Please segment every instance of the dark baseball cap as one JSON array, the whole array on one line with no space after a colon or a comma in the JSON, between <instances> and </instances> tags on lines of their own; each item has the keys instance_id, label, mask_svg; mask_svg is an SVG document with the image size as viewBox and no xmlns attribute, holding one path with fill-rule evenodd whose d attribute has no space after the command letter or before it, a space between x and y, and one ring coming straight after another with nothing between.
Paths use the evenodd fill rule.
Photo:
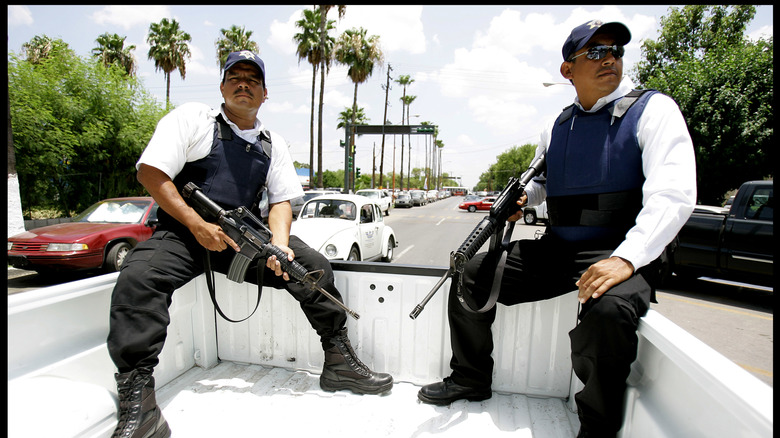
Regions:
<instances>
[{"instance_id":1,"label":"dark baseball cap","mask_svg":"<svg viewBox=\"0 0 780 438\"><path fill-rule=\"evenodd\" d=\"M630 31L624 24L617 22L604 23L600 20L592 20L573 29L563 45L562 52L564 61L569 60L572 55L584 47L595 34L610 34L616 36L615 45L625 45L630 41L631 37Z\"/></svg>"},{"instance_id":2,"label":"dark baseball cap","mask_svg":"<svg viewBox=\"0 0 780 438\"><path fill-rule=\"evenodd\" d=\"M225 73L237 63L248 63L258 68L262 76L264 88L267 84L265 77L265 72L264 63L258 55L248 50L244 50L237 52L233 52L228 55L223 72L223 78Z\"/></svg>"}]
</instances>

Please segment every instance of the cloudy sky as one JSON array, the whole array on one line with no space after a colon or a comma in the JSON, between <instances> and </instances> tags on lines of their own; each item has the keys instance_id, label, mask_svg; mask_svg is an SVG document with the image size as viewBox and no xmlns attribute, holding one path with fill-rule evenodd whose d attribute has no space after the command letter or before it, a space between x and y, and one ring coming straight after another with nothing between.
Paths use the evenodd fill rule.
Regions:
<instances>
[{"instance_id":1,"label":"cloudy sky","mask_svg":"<svg viewBox=\"0 0 780 438\"><path fill-rule=\"evenodd\" d=\"M559 72L562 45L572 28L592 19L624 22L632 32L632 41L627 45L623 71L628 74L639 59L641 40L656 39L661 17L667 15L669 6L347 6L346 15L335 24L338 32L363 26L369 35L379 35L385 63L376 67L370 79L358 87L358 105L365 109L370 124L382 124L388 68L392 67L387 118L392 124L400 124L402 87L392 80L407 74L414 80L406 92L417 97L411 106L412 124L428 121L439 126L439 137L444 143L442 158L444 172L461 177L463 185L471 187L499 154L514 146L538 142L541 127L574 99L574 89L568 85L542 86L546 82L565 82ZM237 25L252 31L266 65L269 100L260 110L260 119L272 130L286 137L294 160L306 163L309 159L309 127L312 68L304 59L299 63L292 38L305 6L13 6L8 6L8 52L21 53L21 45L39 34L62 39L81 56L88 56L98 36L106 32L127 36L126 45L136 45L135 55L139 63L138 73L147 89L163 103L165 98L165 78L147 57L149 47L146 40L150 23L173 17L192 37L185 81L175 72L171 81L171 100L176 105L195 100L217 107L221 102L215 44L221 29ZM323 160L325 170L344 169L344 153L338 142L344 138L344 129L336 129L338 114L352 104L354 88L343 65L333 65L326 81L323 136ZM369 174L374 153L378 169L382 136L364 135L357 142L357 164L363 174ZM751 38L773 35L773 6L760 6L747 31ZM400 172L400 137L387 136L385 142L385 173L392 171L395 148L396 172ZM425 136L414 136L411 140L412 167L424 167ZM337 19L336 12L331 12L328 19Z\"/></svg>"}]
</instances>

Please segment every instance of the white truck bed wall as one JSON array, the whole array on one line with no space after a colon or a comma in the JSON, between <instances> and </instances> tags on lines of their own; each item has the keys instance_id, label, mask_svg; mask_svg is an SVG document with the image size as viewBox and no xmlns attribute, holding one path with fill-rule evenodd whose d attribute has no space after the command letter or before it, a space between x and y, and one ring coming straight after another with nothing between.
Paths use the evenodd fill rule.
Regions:
<instances>
[{"instance_id":1,"label":"white truck bed wall","mask_svg":"<svg viewBox=\"0 0 780 438\"><path fill-rule=\"evenodd\" d=\"M116 421L115 369L106 351L110 296L117 274L107 275L8 296L8 323L9 437L109 437ZM623 437L772 436L772 389L651 309L639 326L639 355L630 375ZM434 382L449 374L450 345L446 311L447 282L415 321L407 316L444 273L445 269L374 263L333 262L337 285L345 296L345 303L362 316L358 321L348 318L349 335L360 358L373 369L391 373L397 381L420 385ZM244 323L232 324L215 315L204 279L201 275L174 293L168 337L154 375L159 389L195 366L210 369L222 360L320 372L323 358L319 340L295 301L285 291L265 288L258 312ZM555 299L509 307L499 306L494 332L495 351L494 392L516 393L565 399L582 387L571 371L568 331L576 324L577 303L573 293ZM216 273L217 300L225 313L235 320L245 317L255 305L257 287L251 284L235 284Z\"/></svg>"}]
</instances>

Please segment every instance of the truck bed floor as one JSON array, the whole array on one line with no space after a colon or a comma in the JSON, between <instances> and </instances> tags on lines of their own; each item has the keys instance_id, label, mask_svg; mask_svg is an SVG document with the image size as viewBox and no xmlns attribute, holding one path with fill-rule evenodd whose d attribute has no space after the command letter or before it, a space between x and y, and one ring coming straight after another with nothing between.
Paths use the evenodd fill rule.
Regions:
<instances>
[{"instance_id":1,"label":"truck bed floor","mask_svg":"<svg viewBox=\"0 0 780 438\"><path fill-rule=\"evenodd\" d=\"M518 394L502 394L494 392L491 399L480 402L458 401L449 406L435 406L422 403L416 399L420 386L405 382L395 382L393 389L384 395L356 395L349 391L327 392L319 387L319 375L304 371L225 361L208 370L194 367L157 391L157 399L175 437L221 436L238 437L268 436L273 437L407 437L442 436L483 438L508 435L531 438L570 438L576 435L579 425L576 414L569 411L564 400L553 398L534 398Z\"/></svg>"}]
</instances>

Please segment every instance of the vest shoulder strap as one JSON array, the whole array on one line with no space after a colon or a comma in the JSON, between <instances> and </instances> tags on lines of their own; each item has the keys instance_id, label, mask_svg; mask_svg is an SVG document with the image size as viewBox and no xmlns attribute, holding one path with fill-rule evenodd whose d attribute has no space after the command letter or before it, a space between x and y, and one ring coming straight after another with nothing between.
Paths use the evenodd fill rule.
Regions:
<instances>
[{"instance_id":1,"label":"vest shoulder strap","mask_svg":"<svg viewBox=\"0 0 780 438\"><path fill-rule=\"evenodd\" d=\"M232 130L222 116L222 114L218 114L216 118L217 123L218 127L218 138L221 140L225 140L227 141L232 140Z\"/></svg>"},{"instance_id":2,"label":"vest shoulder strap","mask_svg":"<svg viewBox=\"0 0 780 438\"><path fill-rule=\"evenodd\" d=\"M558 125L562 124L566 121L572 116L574 109L575 105L571 104L563 109L561 114L559 115L558 120Z\"/></svg>"},{"instance_id":3,"label":"vest shoulder strap","mask_svg":"<svg viewBox=\"0 0 780 438\"><path fill-rule=\"evenodd\" d=\"M263 151L264 151L269 158L272 157L272 144L270 132L267 130L263 130L261 133L260 138Z\"/></svg>"},{"instance_id":4,"label":"vest shoulder strap","mask_svg":"<svg viewBox=\"0 0 780 438\"><path fill-rule=\"evenodd\" d=\"M609 110L613 118L619 118L623 116L634 103L646 92L652 91L648 89L639 90L641 89L634 89L621 99Z\"/></svg>"}]
</instances>

